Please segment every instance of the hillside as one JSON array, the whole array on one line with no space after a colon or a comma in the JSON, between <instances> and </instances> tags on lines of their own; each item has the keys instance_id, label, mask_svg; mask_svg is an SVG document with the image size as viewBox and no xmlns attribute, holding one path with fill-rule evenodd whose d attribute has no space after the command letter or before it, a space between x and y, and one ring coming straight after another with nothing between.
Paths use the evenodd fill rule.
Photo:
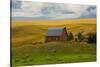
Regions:
<instances>
[{"instance_id":1,"label":"hillside","mask_svg":"<svg viewBox=\"0 0 100 67\"><path fill-rule=\"evenodd\" d=\"M59 41L49 42L45 43L45 36L48 28L51 27L66 27L68 33L71 32L73 33L74 37L80 32L81 32L86 38L88 34L91 33L95 32L96 34L96 19L76 19L74 20L40 20L24 21L13 21L12 24L12 28L11 32L12 36L12 65L15 66L20 66L31 65L48 64L66 63L86 62L90 62L96 61L96 43L92 44L90 44L86 42L70 41L63 41L65 42Z\"/></svg>"},{"instance_id":2,"label":"hillside","mask_svg":"<svg viewBox=\"0 0 100 67\"><path fill-rule=\"evenodd\" d=\"M86 35L90 32L96 32L96 19L81 19L77 20L61 20L63 21L59 20L61 21L56 20L52 21L54 20L49 21L45 20L41 20L41 23L40 21L39 23L40 19L39 21L33 21L35 20L31 21L18 21L12 22L12 40L13 46L24 45L29 43L38 42L43 41L41 42L45 41L45 36L48 28L51 27L66 27L68 32L71 32L75 35L77 35L78 32L83 32L84 35Z\"/></svg>"}]
</instances>

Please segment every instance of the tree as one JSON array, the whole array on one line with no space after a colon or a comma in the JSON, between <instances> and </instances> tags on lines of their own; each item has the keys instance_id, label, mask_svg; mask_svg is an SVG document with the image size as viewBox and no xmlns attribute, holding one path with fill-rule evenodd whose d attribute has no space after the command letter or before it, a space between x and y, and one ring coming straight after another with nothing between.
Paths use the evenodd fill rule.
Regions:
<instances>
[{"instance_id":1,"label":"tree","mask_svg":"<svg viewBox=\"0 0 100 67\"><path fill-rule=\"evenodd\" d=\"M80 42L84 39L84 35L83 37L82 33L79 32L78 35L78 41Z\"/></svg>"},{"instance_id":2,"label":"tree","mask_svg":"<svg viewBox=\"0 0 100 67\"><path fill-rule=\"evenodd\" d=\"M88 43L96 43L96 33L90 33L88 37Z\"/></svg>"},{"instance_id":3,"label":"tree","mask_svg":"<svg viewBox=\"0 0 100 67\"><path fill-rule=\"evenodd\" d=\"M70 32L68 35L68 39L69 41L74 39L74 37L72 33Z\"/></svg>"}]
</instances>

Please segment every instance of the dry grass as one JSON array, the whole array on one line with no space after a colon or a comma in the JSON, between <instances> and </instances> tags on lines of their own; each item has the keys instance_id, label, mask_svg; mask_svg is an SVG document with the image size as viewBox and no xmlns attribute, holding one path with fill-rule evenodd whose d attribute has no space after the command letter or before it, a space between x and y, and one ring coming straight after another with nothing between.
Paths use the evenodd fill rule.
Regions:
<instances>
[{"instance_id":1,"label":"dry grass","mask_svg":"<svg viewBox=\"0 0 100 67\"><path fill-rule=\"evenodd\" d=\"M27 21L11 21L14 22L13 24L12 22L12 26L15 26L13 27L18 26L23 26L27 25L25 26L30 25L60 25L73 24L96 24L96 19L94 18L90 19L81 19L67 20L32 20L28 21L30 20ZM18 23L14 23L16 22ZM27 24L27 22L28 22L28 23Z\"/></svg>"},{"instance_id":2,"label":"dry grass","mask_svg":"<svg viewBox=\"0 0 100 67\"><path fill-rule=\"evenodd\" d=\"M68 32L71 32L75 35L77 35L78 32L83 32L84 35L86 35L91 32L96 32L96 19L80 19L78 20L49 20L51 21L45 20L41 20L41 21L39 20L35 21L37 20L31 21L21 21L17 22L19 21L14 21L12 24L12 40L13 46L23 45L31 43L36 42L44 41L45 40L45 36L48 28L51 27L66 27Z\"/></svg>"}]
</instances>

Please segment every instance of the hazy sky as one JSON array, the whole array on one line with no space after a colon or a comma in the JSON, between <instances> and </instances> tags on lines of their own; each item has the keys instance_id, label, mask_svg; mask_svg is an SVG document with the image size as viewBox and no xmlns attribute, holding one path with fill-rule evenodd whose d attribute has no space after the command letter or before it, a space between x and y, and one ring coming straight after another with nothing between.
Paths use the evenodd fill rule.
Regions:
<instances>
[{"instance_id":1,"label":"hazy sky","mask_svg":"<svg viewBox=\"0 0 100 67\"><path fill-rule=\"evenodd\" d=\"M26 1L21 1L13 0L12 3L12 18L18 20L22 20L20 19L25 20L23 19L28 20L53 20L64 19L68 19L83 18L96 18L96 6L94 5L80 5L70 4L56 3L46 3L40 2Z\"/></svg>"}]
</instances>

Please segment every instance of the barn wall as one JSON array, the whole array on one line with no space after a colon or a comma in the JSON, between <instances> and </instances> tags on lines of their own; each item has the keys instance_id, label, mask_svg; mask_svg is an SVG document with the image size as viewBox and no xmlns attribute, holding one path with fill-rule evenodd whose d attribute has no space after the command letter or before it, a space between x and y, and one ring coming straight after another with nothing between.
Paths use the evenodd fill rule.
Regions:
<instances>
[{"instance_id":1,"label":"barn wall","mask_svg":"<svg viewBox=\"0 0 100 67\"><path fill-rule=\"evenodd\" d=\"M55 41L56 41L60 40L60 36L47 36L46 38L46 42Z\"/></svg>"}]
</instances>

